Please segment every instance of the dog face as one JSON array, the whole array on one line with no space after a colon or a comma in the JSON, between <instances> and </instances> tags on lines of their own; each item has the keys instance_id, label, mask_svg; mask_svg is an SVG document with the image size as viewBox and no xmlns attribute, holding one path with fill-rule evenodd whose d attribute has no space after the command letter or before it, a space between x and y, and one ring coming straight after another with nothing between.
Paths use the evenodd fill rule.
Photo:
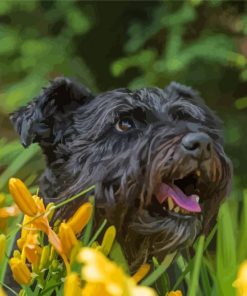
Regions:
<instances>
[{"instance_id":1,"label":"dog face","mask_svg":"<svg viewBox=\"0 0 247 296\"><path fill-rule=\"evenodd\" d=\"M47 161L47 167L40 181L40 190L46 200L66 199L95 183L96 217L105 216L109 222L117 226L120 240L130 261L135 262L145 261L151 255L162 256L192 243L200 232L209 230L218 211L220 204L228 192L231 181L231 168L230 163L224 152L222 134L220 121L192 89L173 82L166 89L152 88L145 88L134 91L119 89L95 96L85 87L65 78L58 78L39 96L31 103L11 115L11 119L25 147L37 141L42 149ZM58 216L66 218L79 206L77 200L61 210Z\"/></svg>"}]
</instances>

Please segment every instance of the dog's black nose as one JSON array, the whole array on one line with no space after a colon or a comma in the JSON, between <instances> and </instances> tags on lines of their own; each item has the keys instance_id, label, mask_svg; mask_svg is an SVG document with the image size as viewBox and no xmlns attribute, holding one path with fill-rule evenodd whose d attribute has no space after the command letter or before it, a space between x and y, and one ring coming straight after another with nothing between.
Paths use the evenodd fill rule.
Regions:
<instances>
[{"instance_id":1,"label":"dog's black nose","mask_svg":"<svg viewBox=\"0 0 247 296\"><path fill-rule=\"evenodd\" d=\"M207 134L200 132L196 133L190 133L185 136L182 140L182 147L185 153L201 161L207 160L211 157L212 143L211 139L210 138Z\"/></svg>"}]
</instances>

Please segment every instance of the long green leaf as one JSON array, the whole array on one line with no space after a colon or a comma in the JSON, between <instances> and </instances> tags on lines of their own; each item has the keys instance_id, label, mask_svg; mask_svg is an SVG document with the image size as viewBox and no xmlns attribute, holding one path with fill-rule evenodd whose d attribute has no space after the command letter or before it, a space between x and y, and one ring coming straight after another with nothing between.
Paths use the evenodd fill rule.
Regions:
<instances>
[{"instance_id":1,"label":"long green leaf","mask_svg":"<svg viewBox=\"0 0 247 296\"><path fill-rule=\"evenodd\" d=\"M205 240L205 235L204 237L203 235L199 237L195 258L194 265L192 272L192 274L189 286L188 296L194 296L198 295L197 292L199 279L201 262L202 260L204 244Z\"/></svg>"},{"instance_id":2,"label":"long green leaf","mask_svg":"<svg viewBox=\"0 0 247 296\"><path fill-rule=\"evenodd\" d=\"M0 190L4 189L3 188L7 183L9 179L10 178L16 175L16 174L32 157L40 150L38 146L39 145L32 145L29 149L23 150L19 155L6 169L1 175L0 178Z\"/></svg>"}]
</instances>

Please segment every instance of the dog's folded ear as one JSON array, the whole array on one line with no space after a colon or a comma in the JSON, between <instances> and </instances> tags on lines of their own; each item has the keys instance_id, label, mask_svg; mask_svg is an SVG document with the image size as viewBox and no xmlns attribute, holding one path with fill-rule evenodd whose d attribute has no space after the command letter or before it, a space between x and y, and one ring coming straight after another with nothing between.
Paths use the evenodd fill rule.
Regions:
<instances>
[{"instance_id":1,"label":"dog's folded ear","mask_svg":"<svg viewBox=\"0 0 247 296\"><path fill-rule=\"evenodd\" d=\"M25 148L34 142L38 142L42 148L50 146L62 141L67 128L69 127L72 122L72 114L77 108L93 97L90 91L85 87L68 78L60 77L53 80L48 88L44 88L42 94L37 97L30 103L26 106L21 108L10 115L10 119L21 138L21 142Z\"/></svg>"},{"instance_id":2,"label":"dog's folded ear","mask_svg":"<svg viewBox=\"0 0 247 296\"><path fill-rule=\"evenodd\" d=\"M190 99L191 98L199 100L201 100L199 93L195 90L190 87L184 85L173 81L164 89L164 91L167 96L167 97L172 99L178 97L182 97L186 99Z\"/></svg>"}]
</instances>

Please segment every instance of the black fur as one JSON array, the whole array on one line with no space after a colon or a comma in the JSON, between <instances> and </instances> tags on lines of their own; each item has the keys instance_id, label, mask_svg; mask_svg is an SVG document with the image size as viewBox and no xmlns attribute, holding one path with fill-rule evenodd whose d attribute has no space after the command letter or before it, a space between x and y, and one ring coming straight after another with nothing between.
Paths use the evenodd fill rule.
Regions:
<instances>
[{"instance_id":1,"label":"black fur","mask_svg":"<svg viewBox=\"0 0 247 296\"><path fill-rule=\"evenodd\" d=\"M197 93L190 88L174 82L164 89L154 88L143 88L138 90L118 89L94 96L87 88L66 78L58 78L30 104L11 115L11 119L17 131L20 135L22 144L26 147L35 142L39 143L47 160L47 167L40 180L40 193L48 201L64 200L95 183L96 210L96 220L105 217L118 228L118 238L122 243L127 257L133 268L138 264L147 260L153 255L163 258L167 254L192 243L201 231L207 232L212 226L220 204L227 194L231 180L231 168L230 163L224 152L221 124L218 118L204 103ZM201 215L175 216L161 213L155 200L154 195L162 181L167 182L182 178L198 168L203 172L198 182L203 211ZM197 132L203 133L209 136L212 142L212 154L208 160L200 161L185 154L181 149L181 141L186 134ZM125 132L118 131L115 126L119 120L127 117L136 126ZM59 217L68 218L79 205L78 200L65 206L59 213ZM85 198L79 201L84 203Z\"/></svg>"}]
</instances>

